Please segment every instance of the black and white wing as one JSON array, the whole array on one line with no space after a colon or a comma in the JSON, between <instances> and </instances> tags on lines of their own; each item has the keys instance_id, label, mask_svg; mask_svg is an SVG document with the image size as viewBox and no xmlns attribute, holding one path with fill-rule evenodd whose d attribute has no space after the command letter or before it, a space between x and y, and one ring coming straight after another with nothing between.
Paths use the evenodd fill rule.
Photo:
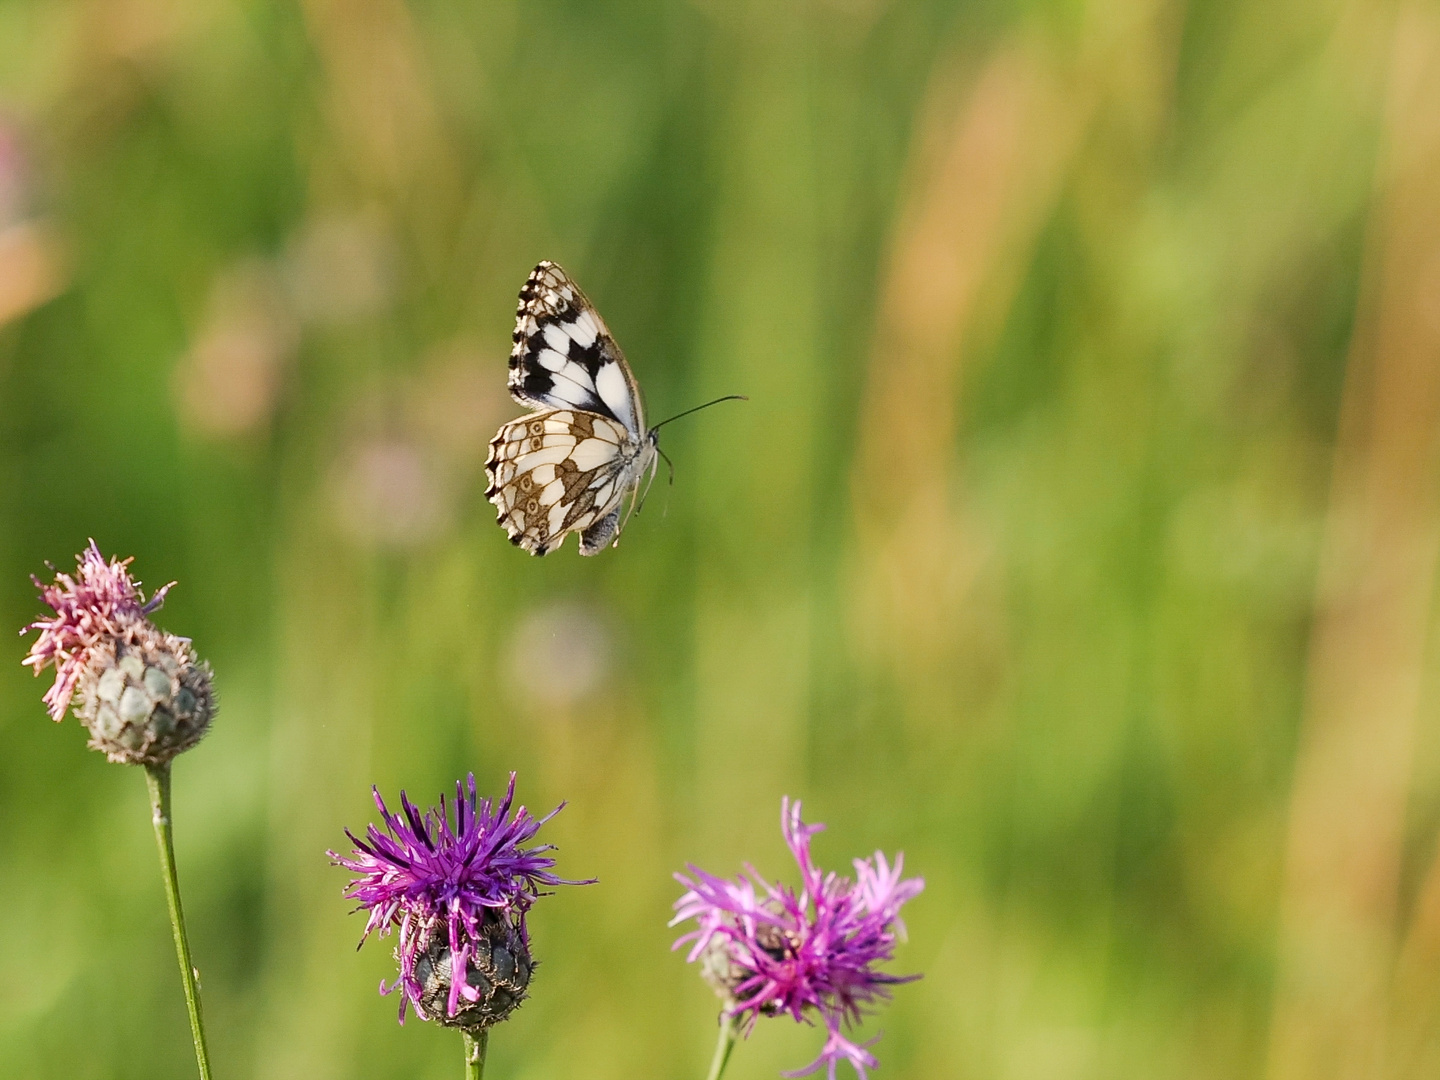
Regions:
<instances>
[{"instance_id":1,"label":"black and white wing","mask_svg":"<svg viewBox=\"0 0 1440 1080\"><path fill-rule=\"evenodd\" d=\"M579 409L618 421L637 442L647 435L639 390L622 353L597 311L565 271L554 262L542 261L535 267L520 292L507 384L513 399L534 409Z\"/></svg>"},{"instance_id":2,"label":"black and white wing","mask_svg":"<svg viewBox=\"0 0 1440 1080\"><path fill-rule=\"evenodd\" d=\"M486 496L498 509L497 519L513 543L538 556L556 549L570 532L579 532L581 555L594 555L615 540L636 500L642 477L653 472L657 460L656 439L646 428L639 389L619 348L593 305L558 265L541 261L521 289L507 383L513 398L537 411L504 425L491 442L486 469L489 482Z\"/></svg>"}]
</instances>

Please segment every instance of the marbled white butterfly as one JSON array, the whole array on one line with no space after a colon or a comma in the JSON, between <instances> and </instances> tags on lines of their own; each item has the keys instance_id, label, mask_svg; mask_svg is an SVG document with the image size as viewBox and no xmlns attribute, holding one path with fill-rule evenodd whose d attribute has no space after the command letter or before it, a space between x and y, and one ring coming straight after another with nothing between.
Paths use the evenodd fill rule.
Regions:
<instances>
[{"instance_id":1,"label":"marbled white butterfly","mask_svg":"<svg viewBox=\"0 0 1440 1080\"><path fill-rule=\"evenodd\" d=\"M581 555L594 555L615 542L659 464L658 428L646 428L640 390L623 355L597 311L563 269L548 260L537 264L520 292L507 384L512 398L536 411L503 425L490 444L486 496L498 509L497 519L513 543L540 557L559 547L570 532L578 532Z\"/></svg>"}]
</instances>

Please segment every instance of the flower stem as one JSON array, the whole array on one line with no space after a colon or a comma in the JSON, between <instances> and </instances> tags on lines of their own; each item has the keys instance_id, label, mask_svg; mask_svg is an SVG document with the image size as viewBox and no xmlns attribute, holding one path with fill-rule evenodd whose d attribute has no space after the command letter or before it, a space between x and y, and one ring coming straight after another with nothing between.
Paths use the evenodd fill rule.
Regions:
<instances>
[{"instance_id":1,"label":"flower stem","mask_svg":"<svg viewBox=\"0 0 1440 1080\"><path fill-rule=\"evenodd\" d=\"M734 1017L727 1013L722 1012L720 1019L720 1029L718 1039L707 1080L720 1080L736 1041L737 1032Z\"/></svg>"},{"instance_id":2,"label":"flower stem","mask_svg":"<svg viewBox=\"0 0 1440 1080\"><path fill-rule=\"evenodd\" d=\"M465 1080L483 1080L485 1064L488 1047L489 1026L479 1027L476 1034L472 1035L471 1031L462 1029L465 1057Z\"/></svg>"},{"instance_id":3,"label":"flower stem","mask_svg":"<svg viewBox=\"0 0 1440 1080\"><path fill-rule=\"evenodd\" d=\"M181 903L171 828L171 771L169 762L162 765L146 765L146 774L152 808L152 819L161 862L169 911L201 1080L211 1080L212 1076L202 1019L197 974L192 963Z\"/></svg>"}]
</instances>

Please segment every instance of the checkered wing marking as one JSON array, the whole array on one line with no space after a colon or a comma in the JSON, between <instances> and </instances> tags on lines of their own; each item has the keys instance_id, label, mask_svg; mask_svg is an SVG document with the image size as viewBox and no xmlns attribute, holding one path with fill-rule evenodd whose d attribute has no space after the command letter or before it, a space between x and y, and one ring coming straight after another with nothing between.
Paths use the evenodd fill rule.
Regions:
<instances>
[{"instance_id":1,"label":"checkered wing marking","mask_svg":"<svg viewBox=\"0 0 1440 1080\"><path fill-rule=\"evenodd\" d=\"M637 385L620 350L597 311L570 277L557 264L544 260L537 265L520 292L508 378L509 391L516 401L536 409L577 408L619 421L637 441L645 432L643 407Z\"/></svg>"},{"instance_id":2,"label":"checkered wing marking","mask_svg":"<svg viewBox=\"0 0 1440 1080\"><path fill-rule=\"evenodd\" d=\"M634 483L626 474L626 464L634 458L626 449L633 443L623 425L608 417L582 410L560 409L534 413L504 425L491 442L486 468L489 485L486 495L498 508L497 519L513 543L533 554L545 555L559 547L570 532L580 532L581 554L592 555L603 549L618 532L621 501Z\"/></svg>"}]
</instances>

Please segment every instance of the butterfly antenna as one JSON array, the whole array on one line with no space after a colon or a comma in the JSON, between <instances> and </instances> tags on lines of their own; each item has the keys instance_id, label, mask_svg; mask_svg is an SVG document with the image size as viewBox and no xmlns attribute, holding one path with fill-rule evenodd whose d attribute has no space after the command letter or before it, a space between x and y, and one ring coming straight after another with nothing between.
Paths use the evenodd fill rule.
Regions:
<instances>
[{"instance_id":1,"label":"butterfly antenna","mask_svg":"<svg viewBox=\"0 0 1440 1080\"><path fill-rule=\"evenodd\" d=\"M749 400L747 396L735 394L721 397L684 411L669 418L655 425L650 429L652 433L670 422L718 403L730 400ZM638 503L632 498L633 513L637 515L642 511L658 469L658 459L652 467L643 493L639 495ZM670 458L655 444L658 457L664 460L668 468L668 486L673 487L674 477L674 465Z\"/></svg>"},{"instance_id":2,"label":"butterfly antenna","mask_svg":"<svg viewBox=\"0 0 1440 1080\"><path fill-rule=\"evenodd\" d=\"M655 425L651 430L656 430L678 419L722 402L730 400L739 400L748 401L748 395L732 394L717 398L713 400L683 411Z\"/></svg>"}]
</instances>

